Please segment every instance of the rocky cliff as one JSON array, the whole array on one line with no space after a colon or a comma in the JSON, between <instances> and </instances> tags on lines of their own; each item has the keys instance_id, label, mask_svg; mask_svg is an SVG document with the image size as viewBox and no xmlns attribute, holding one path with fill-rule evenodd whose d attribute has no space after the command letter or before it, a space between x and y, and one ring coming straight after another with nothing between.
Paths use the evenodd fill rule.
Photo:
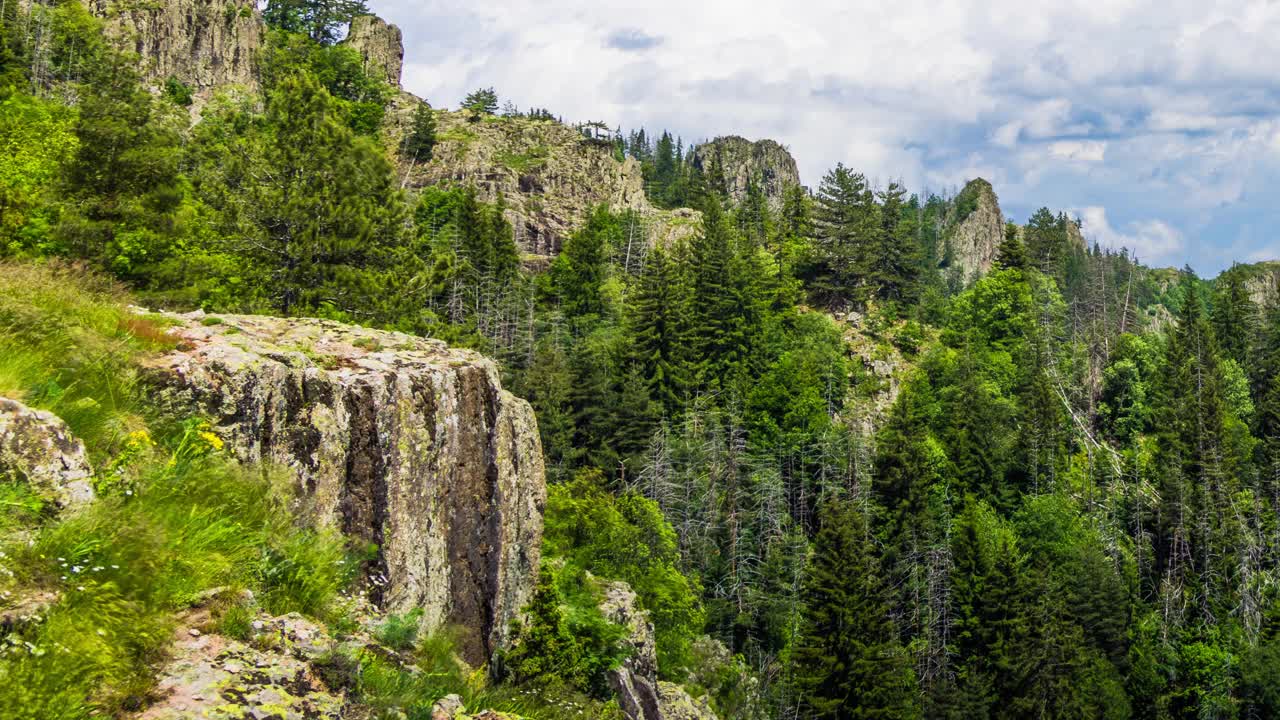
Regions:
<instances>
[{"instance_id":1,"label":"rocky cliff","mask_svg":"<svg viewBox=\"0 0 1280 720\"><path fill-rule=\"evenodd\" d=\"M980 178L968 182L955 199L953 224L944 232L944 241L952 266L959 268L965 281L969 281L978 275L988 272L993 264L1003 238L1005 222L994 190L988 181Z\"/></svg>"},{"instance_id":2,"label":"rocky cliff","mask_svg":"<svg viewBox=\"0 0 1280 720\"><path fill-rule=\"evenodd\" d=\"M104 20L108 32L141 58L144 75L159 82L172 76L200 91L220 85L237 84L256 87L258 82L256 63L265 33L265 26L253 0L166 0L162 2L140 2L136 0L86 0L90 11Z\"/></svg>"},{"instance_id":3,"label":"rocky cliff","mask_svg":"<svg viewBox=\"0 0 1280 720\"><path fill-rule=\"evenodd\" d=\"M724 187L732 201L737 203L746 195L748 183L753 180L758 183L774 209L779 208L786 190L801 184L796 162L787 149L775 141L767 139L753 142L738 136L724 136L697 146L694 155L694 164L715 181L723 179Z\"/></svg>"},{"instance_id":4,"label":"rocky cliff","mask_svg":"<svg viewBox=\"0 0 1280 720\"><path fill-rule=\"evenodd\" d=\"M609 144L586 139L576 129L554 121L521 118L473 117L470 113L440 111L436 113L438 142L431 162L409 169L410 185L421 186L445 182L476 186L485 200L493 201L500 193L507 203L508 217L515 229L517 243L528 255L555 256L566 238L582 224L594 206L605 205L616 211L636 210L644 241L650 244L668 241L688 224L685 215L654 209L646 199L640 167L634 159L616 160ZM395 122L403 132L410 122L411 110L403 106L395 112Z\"/></svg>"},{"instance_id":5,"label":"rocky cliff","mask_svg":"<svg viewBox=\"0 0 1280 720\"><path fill-rule=\"evenodd\" d=\"M460 648L466 661L479 665L506 642L510 623L528 599L539 560L545 487L543 460L532 408L503 390L493 363L474 352L450 349L438 341L352 327L329 321L248 316L205 317L195 314L172 317L180 349L148 363L148 378L158 387L157 402L181 417L198 408L245 462L267 462L288 470L305 501L303 513L377 549L377 557L365 567L372 600L391 613L422 607L425 628L458 627L464 632Z\"/></svg>"},{"instance_id":6,"label":"rocky cliff","mask_svg":"<svg viewBox=\"0 0 1280 720\"><path fill-rule=\"evenodd\" d=\"M356 50L364 58L364 69L369 75L383 79L392 86L398 88L401 82L404 54L402 33L399 27L389 24L377 16L364 15L355 18L351 24L348 35L344 43Z\"/></svg>"},{"instance_id":7,"label":"rocky cliff","mask_svg":"<svg viewBox=\"0 0 1280 720\"><path fill-rule=\"evenodd\" d=\"M1251 300L1260 310L1264 311L1280 301L1280 261L1273 260L1246 265L1236 265L1221 274L1236 273L1241 277L1245 288Z\"/></svg>"}]
</instances>

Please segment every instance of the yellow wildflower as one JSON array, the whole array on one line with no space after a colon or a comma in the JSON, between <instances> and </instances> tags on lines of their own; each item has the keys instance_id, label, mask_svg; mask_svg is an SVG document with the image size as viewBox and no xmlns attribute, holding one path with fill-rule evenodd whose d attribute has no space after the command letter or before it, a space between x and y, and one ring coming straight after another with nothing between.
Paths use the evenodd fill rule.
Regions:
<instances>
[{"instance_id":1,"label":"yellow wildflower","mask_svg":"<svg viewBox=\"0 0 1280 720\"><path fill-rule=\"evenodd\" d=\"M222 451L225 445L222 439L212 432L206 431L200 431L199 435L210 447L217 451Z\"/></svg>"}]
</instances>

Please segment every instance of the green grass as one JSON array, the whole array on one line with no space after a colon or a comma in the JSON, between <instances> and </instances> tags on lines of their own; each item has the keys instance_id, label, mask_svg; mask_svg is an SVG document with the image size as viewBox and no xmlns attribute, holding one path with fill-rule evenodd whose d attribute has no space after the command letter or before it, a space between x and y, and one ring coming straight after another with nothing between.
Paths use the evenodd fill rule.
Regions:
<instances>
[{"instance_id":1,"label":"green grass","mask_svg":"<svg viewBox=\"0 0 1280 720\"><path fill-rule=\"evenodd\" d=\"M139 707L152 684L155 667L171 637L173 615L211 587L252 588L272 612L300 611L323 619L338 613L337 594L349 585L354 567L339 535L299 527L289 513L289 492L267 472L234 464L209 426L196 418L158 434L150 426L136 362L147 354L173 346L159 320L130 313L122 289L89 273L68 266L3 263L0 267L0 394L58 414L87 445L98 472L99 499L85 510L56 517L20 478L0 478L0 606L25 606L35 597L52 601L37 620L0 631L0 717L37 720L113 715ZM232 633L247 620L230 611L221 622Z\"/></svg>"},{"instance_id":2,"label":"green grass","mask_svg":"<svg viewBox=\"0 0 1280 720\"><path fill-rule=\"evenodd\" d=\"M58 414L89 447L95 464L121 450L130 433L145 428L137 385L136 359L140 354L171 347L174 342L164 334L164 326L152 318L136 315L126 310L127 297L117 285L84 271L68 266L0 262L0 395Z\"/></svg>"},{"instance_id":3,"label":"green grass","mask_svg":"<svg viewBox=\"0 0 1280 720\"><path fill-rule=\"evenodd\" d=\"M521 153L504 152L497 155L496 159L498 163L518 173L523 173L540 167L545 164L550 154L549 148L539 145L530 148Z\"/></svg>"}]
</instances>

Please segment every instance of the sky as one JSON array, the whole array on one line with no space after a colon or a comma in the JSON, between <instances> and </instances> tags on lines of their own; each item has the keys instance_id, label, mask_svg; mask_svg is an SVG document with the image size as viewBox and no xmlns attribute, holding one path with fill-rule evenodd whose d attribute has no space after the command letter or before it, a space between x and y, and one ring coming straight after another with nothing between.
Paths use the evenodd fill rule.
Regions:
<instances>
[{"instance_id":1,"label":"sky","mask_svg":"<svg viewBox=\"0 0 1280 720\"><path fill-rule=\"evenodd\" d=\"M1006 215L1022 223L1041 205L1079 217L1086 237L1105 246L1129 248L1151 266L1191 266L1205 276L1240 263L1280 257L1280 1L1093 0L1086 1L972 0L868 2L864 0L648 0L642 3L556 0L369 0L370 9L403 28L406 48L404 87L439 107L456 107L468 90L491 86L521 108L545 107L568 121L601 120L624 129L669 130L692 142L727 134L778 140L793 152L805 183L813 188L838 161L883 184L896 179L916 191L952 192L973 176L992 181Z\"/></svg>"}]
</instances>

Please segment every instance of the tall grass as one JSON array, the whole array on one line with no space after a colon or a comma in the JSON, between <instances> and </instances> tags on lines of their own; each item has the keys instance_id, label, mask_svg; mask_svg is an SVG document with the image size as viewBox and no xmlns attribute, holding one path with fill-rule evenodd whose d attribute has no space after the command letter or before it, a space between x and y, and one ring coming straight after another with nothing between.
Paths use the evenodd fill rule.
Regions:
<instances>
[{"instance_id":1,"label":"tall grass","mask_svg":"<svg viewBox=\"0 0 1280 720\"><path fill-rule=\"evenodd\" d=\"M126 310L127 296L116 286L92 274L67 266L0 263L0 394L58 413L86 443L98 471L99 499L87 509L53 520L20 479L0 479L0 608L43 597L55 600L38 619L0 630L0 718L19 720L77 719L115 714L140 707L172 635L174 614L211 587L252 588L273 612L299 611L323 618L332 613L338 593L351 583L351 568L341 536L300 527L290 515L288 492L266 472L234 465L208 427L195 418L156 445L148 432L146 402L138 386L138 356L170 345L159 324Z\"/></svg>"},{"instance_id":2,"label":"tall grass","mask_svg":"<svg viewBox=\"0 0 1280 720\"><path fill-rule=\"evenodd\" d=\"M126 308L127 296L118 285L88 271L70 265L0 262L0 394L57 414L87 443L95 462L115 454L129 433L144 427L134 359L140 353L172 346L158 322L132 313Z\"/></svg>"}]
</instances>

